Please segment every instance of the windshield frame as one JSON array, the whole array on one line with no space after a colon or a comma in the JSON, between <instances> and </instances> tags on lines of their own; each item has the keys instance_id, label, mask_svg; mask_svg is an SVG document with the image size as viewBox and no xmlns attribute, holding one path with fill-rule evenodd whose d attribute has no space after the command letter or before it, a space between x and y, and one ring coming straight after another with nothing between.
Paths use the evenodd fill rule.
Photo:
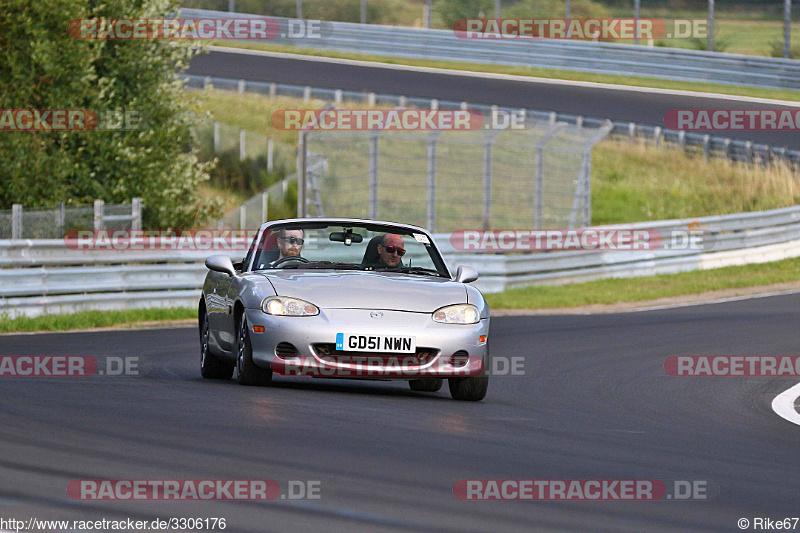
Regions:
<instances>
[{"instance_id":1,"label":"windshield frame","mask_svg":"<svg viewBox=\"0 0 800 533\"><path fill-rule=\"evenodd\" d=\"M264 270L253 270L257 254L257 249L267 232L276 232L283 228L290 227L294 229L324 229L330 226L358 227L377 233L417 233L425 235L430 243L429 254L434 265L440 276L452 279L452 274L447 266L431 233L423 228L413 225L391 222L349 218L298 218L270 221L263 224L254 238L244 259L242 267L242 272L260 272ZM386 268L382 269L364 269L377 272L389 272L400 271L401 269ZM292 271L304 270L299 268Z\"/></svg>"}]
</instances>

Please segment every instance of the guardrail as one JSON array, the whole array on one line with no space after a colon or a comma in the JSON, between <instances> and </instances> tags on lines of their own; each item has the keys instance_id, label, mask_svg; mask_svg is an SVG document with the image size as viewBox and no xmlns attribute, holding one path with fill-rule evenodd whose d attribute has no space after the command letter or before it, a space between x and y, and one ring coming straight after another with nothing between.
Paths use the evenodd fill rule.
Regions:
<instances>
[{"instance_id":1,"label":"guardrail","mask_svg":"<svg viewBox=\"0 0 800 533\"><path fill-rule=\"evenodd\" d=\"M511 113L522 112L531 120L551 123L562 122L573 125L599 128L609 121L608 119L563 113L548 110L526 109L521 110L498 106L391 94L380 94L336 89L193 75L183 75L189 88L212 87L227 90L235 90L239 93L254 92L274 96L289 96L301 98L306 102L313 98L327 100L339 104L346 101L364 103L368 105L391 105L403 107L411 105L422 108L460 109L469 108L488 114L495 110ZM658 126L631 122L612 121L611 138L633 141L643 140L655 144L663 144L678 147L687 151L702 152L706 158L724 157L735 161L764 164L771 161L784 160L796 168L800 165L800 150L793 150L783 147L698 133L672 130Z\"/></svg>"},{"instance_id":2,"label":"guardrail","mask_svg":"<svg viewBox=\"0 0 800 533\"><path fill-rule=\"evenodd\" d=\"M293 19L271 17L279 22L280 30L277 38L263 42L339 51L437 60L460 61L576 71L628 76L639 76L675 80L789 89L800 89L800 61L787 59L728 54L724 53L610 43L544 39L526 40L462 39L452 31L325 21L326 31L317 36L287 37L293 33L286 30ZM264 18L257 15L190 9L182 9L182 18Z\"/></svg>"},{"instance_id":3,"label":"guardrail","mask_svg":"<svg viewBox=\"0 0 800 533\"><path fill-rule=\"evenodd\" d=\"M436 239L452 271L460 264L467 264L478 269L481 275L475 286L488 293L537 284L556 284L614 277L629 277L690 271L733 265L771 261L800 256L800 206L761 212L650 222L602 227L657 230L668 236L671 231L694 232L705 246L698 250L659 249L643 251L565 251L509 254L464 252L453 248L448 234L437 234ZM64 313L87 309L118 309L155 307L196 306L206 270L202 262L211 252L203 250L127 252L113 251L89 252L72 249L61 240L0 240L0 314L34 316L46 313ZM243 250L231 250L229 254L236 259L242 258Z\"/></svg>"}]
</instances>

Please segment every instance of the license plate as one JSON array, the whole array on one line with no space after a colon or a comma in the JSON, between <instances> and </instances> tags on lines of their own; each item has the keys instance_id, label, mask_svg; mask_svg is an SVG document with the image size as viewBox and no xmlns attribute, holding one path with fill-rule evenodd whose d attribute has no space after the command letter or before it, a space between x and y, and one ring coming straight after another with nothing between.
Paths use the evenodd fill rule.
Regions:
<instances>
[{"instance_id":1,"label":"license plate","mask_svg":"<svg viewBox=\"0 0 800 533\"><path fill-rule=\"evenodd\" d=\"M362 351L392 353L415 353L416 349L416 337L412 336L368 335L337 333L336 338L336 349L340 351Z\"/></svg>"}]
</instances>

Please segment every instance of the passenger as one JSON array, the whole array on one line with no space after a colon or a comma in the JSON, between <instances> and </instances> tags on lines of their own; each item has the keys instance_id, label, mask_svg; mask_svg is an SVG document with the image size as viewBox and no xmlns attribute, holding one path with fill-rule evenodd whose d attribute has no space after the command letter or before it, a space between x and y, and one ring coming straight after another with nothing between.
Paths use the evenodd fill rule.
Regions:
<instances>
[{"instance_id":1,"label":"passenger","mask_svg":"<svg viewBox=\"0 0 800 533\"><path fill-rule=\"evenodd\" d=\"M402 236L397 234L385 234L377 247L379 257L376 266L392 268L402 266L402 257L407 251L403 248L404 240Z\"/></svg>"}]
</instances>

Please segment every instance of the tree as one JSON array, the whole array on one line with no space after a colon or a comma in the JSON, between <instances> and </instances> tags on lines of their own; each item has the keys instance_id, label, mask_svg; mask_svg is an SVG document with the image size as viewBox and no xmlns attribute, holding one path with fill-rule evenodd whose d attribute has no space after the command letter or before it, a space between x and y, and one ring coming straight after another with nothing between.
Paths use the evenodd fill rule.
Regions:
<instances>
[{"instance_id":1,"label":"tree","mask_svg":"<svg viewBox=\"0 0 800 533\"><path fill-rule=\"evenodd\" d=\"M494 17L494 0L436 0L434 3L434 10L439 13L442 20L447 28L452 28L454 23L460 19L483 17Z\"/></svg>"},{"instance_id":2,"label":"tree","mask_svg":"<svg viewBox=\"0 0 800 533\"><path fill-rule=\"evenodd\" d=\"M102 123L119 112L142 120L130 129L98 129L87 131L0 131L0 208L9 208L13 202L35 207L61 202L86 204L97 198L110 202L125 202L136 196L144 198L146 227L156 228L187 228L220 211L220 203L201 199L196 186L208 178L209 164L200 162L191 147L191 128L196 120L190 111L191 101L174 75L187 67L190 59L198 50L196 43L149 40L78 40L68 36L67 27L70 20L89 18L163 18L178 8L175 0L4 0L0 8L0 106L4 109L86 109L97 113Z\"/></svg>"}]
</instances>

